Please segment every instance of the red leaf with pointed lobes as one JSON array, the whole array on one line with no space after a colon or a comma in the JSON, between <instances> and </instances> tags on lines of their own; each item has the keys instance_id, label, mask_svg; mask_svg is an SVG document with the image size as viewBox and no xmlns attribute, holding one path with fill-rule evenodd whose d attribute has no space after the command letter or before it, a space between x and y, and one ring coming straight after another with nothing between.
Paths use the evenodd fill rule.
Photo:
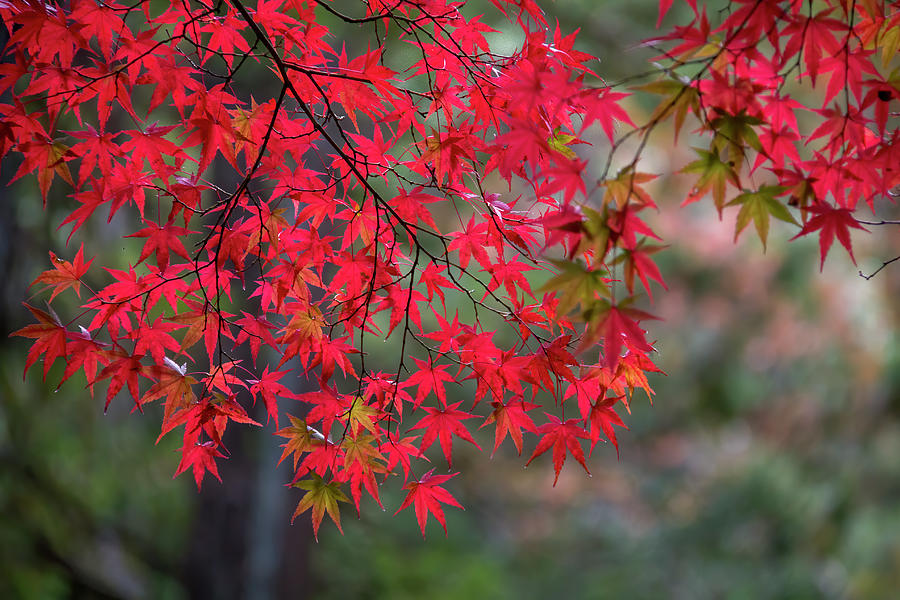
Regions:
<instances>
[{"instance_id":1,"label":"red leaf with pointed lobes","mask_svg":"<svg viewBox=\"0 0 900 600\"><path fill-rule=\"evenodd\" d=\"M614 92L609 88L604 88L598 91L592 90L587 94L583 95L580 101L585 107L585 115L582 127L583 131L595 121L600 121L605 134L611 143L615 142L617 121L633 127L634 123L626 111L621 105L621 101L628 97L628 93Z\"/></svg>"},{"instance_id":2,"label":"red leaf with pointed lobes","mask_svg":"<svg viewBox=\"0 0 900 600\"><path fill-rule=\"evenodd\" d=\"M816 214L803 227L800 232L791 239L795 239L819 230L820 260L820 272L824 267L824 262L835 236L844 247L855 264L850 237L849 228L854 228L867 231L853 216L849 209L832 207L824 203L808 206L807 210Z\"/></svg>"},{"instance_id":3,"label":"red leaf with pointed lobes","mask_svg":"<svg viewBox=\"0 0 900 600\"><path fill-rule=\"evenodd\" d=\"M668 289L657 266L649 256L666 248L666 246L648 244L644 238L633 248L624 248L622 253L614 259L613 264L624 263L624 278L629 294L634 294L634 282L635 274L639 277L652 302L652 293L648 278L657 281L664 289Z\"/></svg>"},{"instance_id":4,"label":"red leaf with pointed lobes","mask_svg":"<svg viewBox=\"0 0 900 600\"><path fill-rule=\"evenodd\" d=\"M604 398L595 402L591 410L590 416L591 432L591 454L599 440L601 432L605 435L610 442L615 446L618 458L619 454L619 449L613 425L616 425L628 429L628 428L613 408L616 403L624 397L622 396Z\"/></svg>"},{"instance_id":5,"label":"red leaf with pointed lobes","mask_svg":"<svg viewBox=\"0 0 900 600\"><path fill-rule=\"evenodd\" d=\"M472 444L480 450L480 446L476 443L461 421L465 419L473 418L474 415L455 409L463 403L459 402L442 409L438 409L427 407L423 409L429 414L422 418L413 429L425 429L420 449L423 453L438 439L449 466L452 466L452 436L454 435Z\"/></svg>"},{"instance_id":6,"label":"red leaf with pointed lobes","mask_svg":"<svg viewBox=\"0 0 900 600\"><path fill-rule=\"evenodd\" d=\"M386 473L383 463L388 460L377 450L377 437L369 433L349 432L344 437L341 447L344 451L344 469L340 476L341 480L349 480L353 500L359 515L362 487L364 486L370 495L378 504L383 509L378 490L378 484L375 477L376 473Z\"/></svg>"},{"instance_id":7,"label":"red leaf with pointed lobes","mask_svg":"<svg viewBox=\"0 0 900 600\"><path fill-rule=\"evenodd\" d=\"M85 265L83 254L83 242L72 263L58 257L51 250L50 257L54 270L43 271L32 284L45 283L52 287L51 301L61 292L70 288L74 289L79 298L80 295L81 278L85 275L94 259L89 260Z\"/></svg>"},{"instance_id":8,"label":"red leaf with pointed lobes","mask_svg":"<svg viewBox=\"0 0 900 600\"><path fill-rule=\"evenodd\" d=\"M255 364L258 358L259 350L262 344L265 343L273 349L277 349L277 343L271 332L277 328L262 316L254 316L242 310L243 318L235 322L235 325L239 327L239 331L235 338L235 346L239 345L245 341L249 341L251 351L251 355Z\"/></svg>"},{"instance_id":9,"label":"red leaf with pointed lobes","mask_svg":"<svg viewBox=\"0 0 900 600\"><path fill-rule=\"evenodd\" d=\"M431 261L420 273L419 283L426 284L428 301L431 302L434 295L437 294L440 298L443 306L445 306L445 296L442 288L455 289L455 284L441 274L446 272L446 267L437 265Z\"/></svg>"},{"instance_id":10,"label":"red leaf with pointed lobes","mask_svg":"<svg viewBox=\"0 0 900 600\"><path fill-rule=\"evenodd\" d=\"M455 382L454 376L447 372L447 365L436 365L431 362L426 362L413 357L417 367L414 373L401 384L400 388L418 387L413 408L417 410L429 393L433 393L440 401L442 406L447 406L447 400L445 388L445 384Z\"/></svg>"},{"instance_id":11,"label":"red leaf with pointed lobes","mask_svg":"<svg viewBox=\"0 0 900 600\"><path fill-rule=\"evenodd\" d=\"M225 458L224 454L220 452L216 443L212 441L205 441L207 442L190 444L181 448L182 458L177 470L173 478L178 476L189 468L192 468L196 483L199 491L205 474L207 471L214 475L221 483L221 478L218 473L217 466L215 462L215 458Z\"/></svg>"},{"instance_id":12,"label":"red leaf with pointed lobes","mask_svg":"<svg viewBox=\"0 0 900 600\"><path fill-rule=\"evenodd\" d=\"M128 389L137 408L141 411L138 375L144 375L145 366L141 364L142 355L130 355L122 353L114 354L114 360L100 372L92 384L107 378L111 378L107 391L104 409L106 411L111 401L122 388L127 385Z\"/></svg>"},{"instance_id":13,"label":"red leaf with pointed lobes","mask_svg":"<svg viewBox=\"0 0 900 600\"><path fill-rule=\"evenodd\" d=\"M17 149L24 155L24 159L15 175L11 181L15 181L27 173L37 170L38 183L44 205L46 205L47 194L55 175L60 175L71 187L75 185L66 161L75 155L65 144L45 137L19 143Z\"/></svg>"},{"instance_id":14,"label":"red leaf with pointed lobes","mask_svg":"<svg viewBox=\"0 0 900 600\"><path fill-rule=\"evenodd\" d=\"M558 480L559 474L566 459L567 451L572 453L573 457L580 463L589 476L590 472L586 466L584 454L578 439L589 439L588 434L581 425L582 419L569 419L564 422L555 416L545 412L550 421L538 427L537 431L542 437L528 461L526 467L537 457L544 453L552 447L554 452L552 456L555 474L554 487Z\"/></svg>"},{"instance_id":15,"label":"red leaf with pointed lobes","mask_svg":"<svg viewBox=\"0 0 900 600\"><path fill-rule=\"evenodd\" d=\"M463 509L462 505L441 485L457 474L439 475L434 475L434 468L425 474L421 479L407 483L404 487L409 492L398 510L394 513L395 515L412 504L424 539L425 537L425 528L429 513L434 515L443 528L447 536L447 527L442 505L446 504Z\"/></svg>"},{"instance_id":16,"label":"red leaf with pointed lobes","mask_svg":"<svg viewBox=\"0 0 900 600\"><path fill-rule=\"evenodd\" d=\"M136 264L140 264L152 254L156 253L156 262L161 271L165 271L169 264L169 257L170 251L187 260L191 259L181 240L188 235L196 232L187 230L186 228L174 226L171 220L163 226L149 222L147 227L125 237L136 237L147 238L139 258Z\"/></svg>"},{"instance_id":17,"label":"red leaf with pointed lobes","mask_svg":"<svg viewBox=\"0 0 900 600\"><path fill-rule=\"evenodd\" d=\"M153 365L149 370L150 376L158 380L140 399L141 405L161 397L165 396L164 413L164 421L169 421L175 413L190 406L195 400L192 385L198 383L196 379L186 373L186 366L181 366L166 357L164 365Z\"/></svg>"},{"instance_id":18,"label":"red leaf with pointed lobes","mask_svg":"<svg viewBox=\"0 0 900 600\"><path fill-rule=\"evenodd\" d=\"M44 366L43 375L44 379L58 356L65 358L67 354L66 347L67 332L60 322L55 313L49 313L33 307L28 304L24 304L39 322L38 324L32 324L13 332L9 336L18 336L31 338L36 340L29 351L23 375L23 379L29 369L41 354L44 354Z\"/></svg>"},{"instance_id":19,"label":"red leaf with pointed lobes","mask_svg":"<svg viewBox=\"0 0 900 600\"><path fill-rule=\"evenodd\" d=\"M83 369L87 382L94 381L98 369L104 346L109 345L92 340L90 332L80 325L79 333L67 332L66 358L67 362L66 369L58 384L57 389L75 373ZM93 386L89 382L88 387L93 398Z\"/></svg>"},{"instance_id":20,"label":"red leaf with pointed lobes","mask_svg":"<svg viewBox=\"0 0 900 600\"><path fill-rule=\"evenodd\" d=\"M178 328L177 324L164 320L161 315L154 321L139 327L131 331L128 337L135 340L134 354L150 354L157 364L163 363L165 358L165 352L179 353L180 345L169 333Z\"/></svg>"},{"instance_id":21,"label":"red leaf with pointed lobes","mask_svg":"<svg viewBox=\"0 0 900 600\"><path fill-rule=\"evenodd\" d=\"M254 398L254 402L258 398L263 399L267 414L267 423L269 419L274 420L276 428L278 426L278 397L293 399L299 399L299 395L289 389L284 385L278 382L281 378L292 372L291 370L275 371L269 371L269 367L266 366L259 380L246 380L250 385L249 390Z\"/></svg>"},{"instance_id":22,"label":"red leaf with pointed lobes","mask_svg":"<svg viewBox=\"0 0 900 600\"><path fill-rule=\"evenodd\" d=\"M534 433L537 429L532 419L528 416L526 411L532 410L540 406L520 400L511 400L505 404L496 400L491 403L495 409L478 429L495 422L495 441L492 453L492 458L508 433L513 441L519 455L521 455L523 439L522 434L522 429Z\"/></svg>"},{"instance_id":23,"label":"red leaf with pointed lobes","mask_svg":"<svg viewBox=\"0 0 900 600\"><path fill-rule=\"evenodd\" d=\"M644 330L638 325L637 321L658 318L648 313L621 304L613 305L601 299L589 312L588 329L579 346L580 351L585 349L600 339L604 340L603 357L603 366L614 372L620 358L623 345L645 354L649 354L655 350L646 340Z\"/></svg>"}]
</instances>

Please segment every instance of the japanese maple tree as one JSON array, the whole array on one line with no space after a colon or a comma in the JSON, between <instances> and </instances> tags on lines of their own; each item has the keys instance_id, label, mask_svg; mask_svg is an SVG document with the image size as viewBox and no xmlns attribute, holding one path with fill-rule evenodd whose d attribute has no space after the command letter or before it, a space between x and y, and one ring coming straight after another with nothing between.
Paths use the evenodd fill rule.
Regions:
<instances>
[{"instance_id":1,"label":"japanese maple tree","mask_svg":"<svg viewBox=\"0 0 900 600\"><path fill-rule=\"evenodd\" d=\"M454 475L434 473L462 444L481 450L473 432L494 429L493 453L509 438L519 455L531 443L530 462L551 462L557 479L569 453L589 473L588 457L602 439L613 443L635 388L652 394L646 374L655 371L653 337L643 327L654 318L638 298L666 288L654 257L664 246L645 219L661 197L641 159L651 135L671 120L675 138L701 144L681 170L691 189L685 203L710 197L718 212L737 211L736 239L751 223L765 246L772 217L796 226L796 237L818 236L823 264L835 238L853 259L850 230L891 222L860 219L860 210L877 211L900 182L895 115L900 94L900 7L885 1L736 0L710 9L687 0L692 19L647 42L656 55L650 73L618 85L602 79L594 62L530 0L491 0L521 43L512 54L495 51L499 34L461 1L403 0L337 3L326 0L227 0L177 3L11 0L0 3L0 15L10 34L0 80L0 153L20 156L14 179L34 173L45 204L52 188L66 186L73 207L60 225L76 241L85 224L121 215L141 248L127 269L95 268L80 244L69 260L50 252L51 267L34 280L51 291L45 308L28 305L37 322L14 333L34 340L24 370L42 358L44 377L57 360L65 364L61 382L82 371L91 390L106 380L105 406L126 393L137 410L162 403L161 435L183 436L176 475L190 470L199 486L226 456L229 425L265 426L247 411L258 400L295 471L291 484L303 491L294 517L309 511L316 534L326 513L340 529L340 503L360 506L365 495L380 505L379 487L391 483L408 492L398 511L412 506L424 536L429 513L446 529L443 507L460 505L444 486ZM60 317L51 306L58 294L83 295L80 311ZM342 21L360 34L352 45L334 37L327 24ZM655 97L655 110L641 119L629 96ZM664 23L673 0L660 0L659 24ZM382 340L390 340L400 351L385 358ZM603 152L588 142L606 138Z\"/></svg>"}]
</instances>

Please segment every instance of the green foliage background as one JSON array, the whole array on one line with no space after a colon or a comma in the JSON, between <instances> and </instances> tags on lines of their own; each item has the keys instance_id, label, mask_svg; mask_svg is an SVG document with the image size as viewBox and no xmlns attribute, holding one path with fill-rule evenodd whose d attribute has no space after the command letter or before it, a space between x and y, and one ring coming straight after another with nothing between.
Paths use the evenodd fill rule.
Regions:
<instances>
[{"instance_id":1,"label":"green foliage background","mask_svg":"<svg viewBox=\"0 0 900 600\"><path fill-rule=\"evenodd\" d=\"M460 448L458 476L449 487L468 510L448 510L449 537L432 522L423 542L411 512L392 517L402 498L395 489L384 489L385 513L369 502L360 521L345 509L343 538L326 522L316 546L305 518L287 525L299 492L279 487L290 475L273 469L280 440L257 431L230 442L232 452L249 457L242 464L222 466L224 485L208 479L199 496L188 476L174 481L176 438L155 442L160 414L131 414L129 402L116 401L104 416L101 397L90 398L77 376L58 391L41 380L39 364L22 380L27 340L0 337L0 597L7 598L496 598L888 598L900 587L900 348L896 335L900 268L894 267L865 283L845 256L834 252L820 275L814 246L784 242L792 233L786 224L773 228L767 255L754 239L732 246L732 223L719 223L710 207L678 208L677 179L661 181L656 200L663 206L657 226L672 249L658 256L671 291L659 293L653 309L667 318L652 328L666 377L657 377L653 407L638 393L620 440L621 459L602 446L590 460L592 479L568 463L555 489L547 456L527 469L507 446L494 459ZM47 249L69 257L62 233L55 231L69 203L58 193L44 213L32 178L5 185L15 168L4 163L0 209L0 277L3 281L2 332L10 333L29 321L20 304L33 277L47 267ZM572 1L545 4L565 31L581 27L581 49L600 56L599 71L612 82L646 70L647 52L633 46L654 32L656 1L621 2ZM98 264L124 265L132 258L117 240L114 223L94 226L87 243ZM865 271L900 253L894 231L854 237ZM663 173L678 166L666 162L671 137L661 133L649 153ZM62 368L55 366L47 382L57 381Z\"/></svg>"}]
</instances>

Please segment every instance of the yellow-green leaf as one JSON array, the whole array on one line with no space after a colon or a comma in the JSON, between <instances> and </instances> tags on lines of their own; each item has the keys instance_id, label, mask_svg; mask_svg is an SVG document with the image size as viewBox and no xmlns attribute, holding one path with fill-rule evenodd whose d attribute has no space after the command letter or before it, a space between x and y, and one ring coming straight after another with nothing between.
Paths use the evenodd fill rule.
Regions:
<instances>
[{"instance_id":1,"label":"yellow-green leaf","mask_svg":"<svg viewBox=\"0 0 900 600\"><path fill-rule=\"evenodd\" d=\"M343 534L340 519L339 502L349 502L349 500L341 490L338 483L334 481L325 483L321 476L314 473L309 478L292 484L292 486L308 491L298 504L292 517L292 521L308 509L312 509L312 523L316 540L319 528L326 512Z\"/></svg>"},{"instance_id":2,"label":"yellow-green leaf","mask_svg":"<svg viewBox=\"0 0 900 600\"><path fill-rule=\"evenodd\" d=\"M778 201L775 197L784 193L787 188L780 186L762 186L759 190L745 192L734 198L728 205L740 205L741 209L738 215L735 228L735 242L752 219L765 250L768 236L770 215L777 219L800 226L790 213L785 205Z\"/></svg>"},{"instance_id":3,"label":"yellow-green leaf","mask_svg":"<svg viewBox=\"0 0 900 600\"><path fill-rule=\"evenodd\" d=\"M715 205L720 215L725 203L726 184L730 181L735 187L740 187L739 179L732 162L722 162L718 151L707 151L697 148L693 148L701 158L685 166L680 172L685 173L699 173L700 176L694 185L690 196L687 202L695 201L708 192L712 193Z\"/></svg>"},{"instance_id":4,"label":"yellow-green leaf","mask_svg":"<svg viewBox=\"0 0 900 600\"><path fill-rule=\"evenodd\" d=\"M568 145L578 139L574 136L569 134L560 133L560 129L558 127L547 141L550 148L562 154L570 159L576 158L576 154Z\"/></svg>"},{"instance_id":5,"label":"yellow-green leaf","mask_svg":"<svg viewBox=\"0 0 900 600\"><path fill-rule=\"evenodd\" d=\"M561 270L558 274L542 286L539 291L549 291L556 292L559 298L558 312L562 315L566 314L579 303L583 305L593 301L598 296L610 297L610 291L606 281L605 271L600 269L595 270L589 269L580 261L554 260L553 263Z\"/></svg>"},{"instance_id":6,"label":"yellow-green leaf","mask_svg":"<svg viewBox=\"0 0 900 600\"><path fill-rule=\"evenodd\" d=\"M688 110L699 116L701 109L699 92L696 87L676 79L666 79L653 82L634 88L640 90L664 96L651 115L648 126L650 128L674 113L675 140L676 143Z\"/></svg>"}]
</instances>

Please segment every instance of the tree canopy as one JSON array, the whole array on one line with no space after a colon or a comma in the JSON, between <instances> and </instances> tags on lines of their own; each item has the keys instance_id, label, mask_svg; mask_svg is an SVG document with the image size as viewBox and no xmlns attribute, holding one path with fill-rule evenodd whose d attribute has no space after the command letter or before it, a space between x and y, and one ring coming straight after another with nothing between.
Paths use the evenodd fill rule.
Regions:
<instances>
[{"instance_id":1,"label":"tree canopy","mask_svg":"<svg viewBox=\"0 0 900 600\"><path fill-rule=\"evenodd\" d=\"M16 0L0 5L10 35L0 92L0 153L21 157L14 179L33 174L46 204L54 186L68 188L68 256L50 253L50 267L34 280L50 292L46 306L27 306L36 321L14 334L33 339L25 371L41 360L45 378L57 360L65 365L59 384L82 372L91 391L106 380L104 405L125 394L140 412L157 401L164 406L161 434L183 436L178 474L191 471L198 486L228 455L228 425L264 426L247 409L260 401L296 472L291 483L302 491L294 517L309 511L316 534L326 514L340 528L340 504L380 500L381 483L397 481L423 532L430 516L447 529L443 509L460 505L447 489L455 452L463 443L481 449L472 433L479 427L494 432L492 453L508 439L527 464L548 461L557 478L569 455L589 474L588 457L603 440L617 448L616 430L636 391L653 395L646 374L656 372L652 309L641 298L665 291L664 275L654 262L665 243L645 219L663 200L645 152L649 139L667 128L675 143L690 138L695 156L679 170L690 191L682 203L710 199L718 213L736 212L735 240L751 225L765 248L773 217L795 228L794 238L818 237L820 270L837 240L855 263L850 231L895 224L874 215L891 204L899 179L895 149L900 11L889 2L733 1L714 11L688 0L686 24L664 28L672 1L660 1L659 36L644 43L653 55L647 72L617 83L531 0L491 2L507 21L501 33L463 3L406 0L345 6L304 0L127 5L81 0L60 4ZM79 237L102 219L134 252L125 268L92 264ZM79 310L61 317L52 306L58 294L83 296ZM359 39L339 40L328 32L338 22L353 26Z\"/></svg>"}]
</instances>

